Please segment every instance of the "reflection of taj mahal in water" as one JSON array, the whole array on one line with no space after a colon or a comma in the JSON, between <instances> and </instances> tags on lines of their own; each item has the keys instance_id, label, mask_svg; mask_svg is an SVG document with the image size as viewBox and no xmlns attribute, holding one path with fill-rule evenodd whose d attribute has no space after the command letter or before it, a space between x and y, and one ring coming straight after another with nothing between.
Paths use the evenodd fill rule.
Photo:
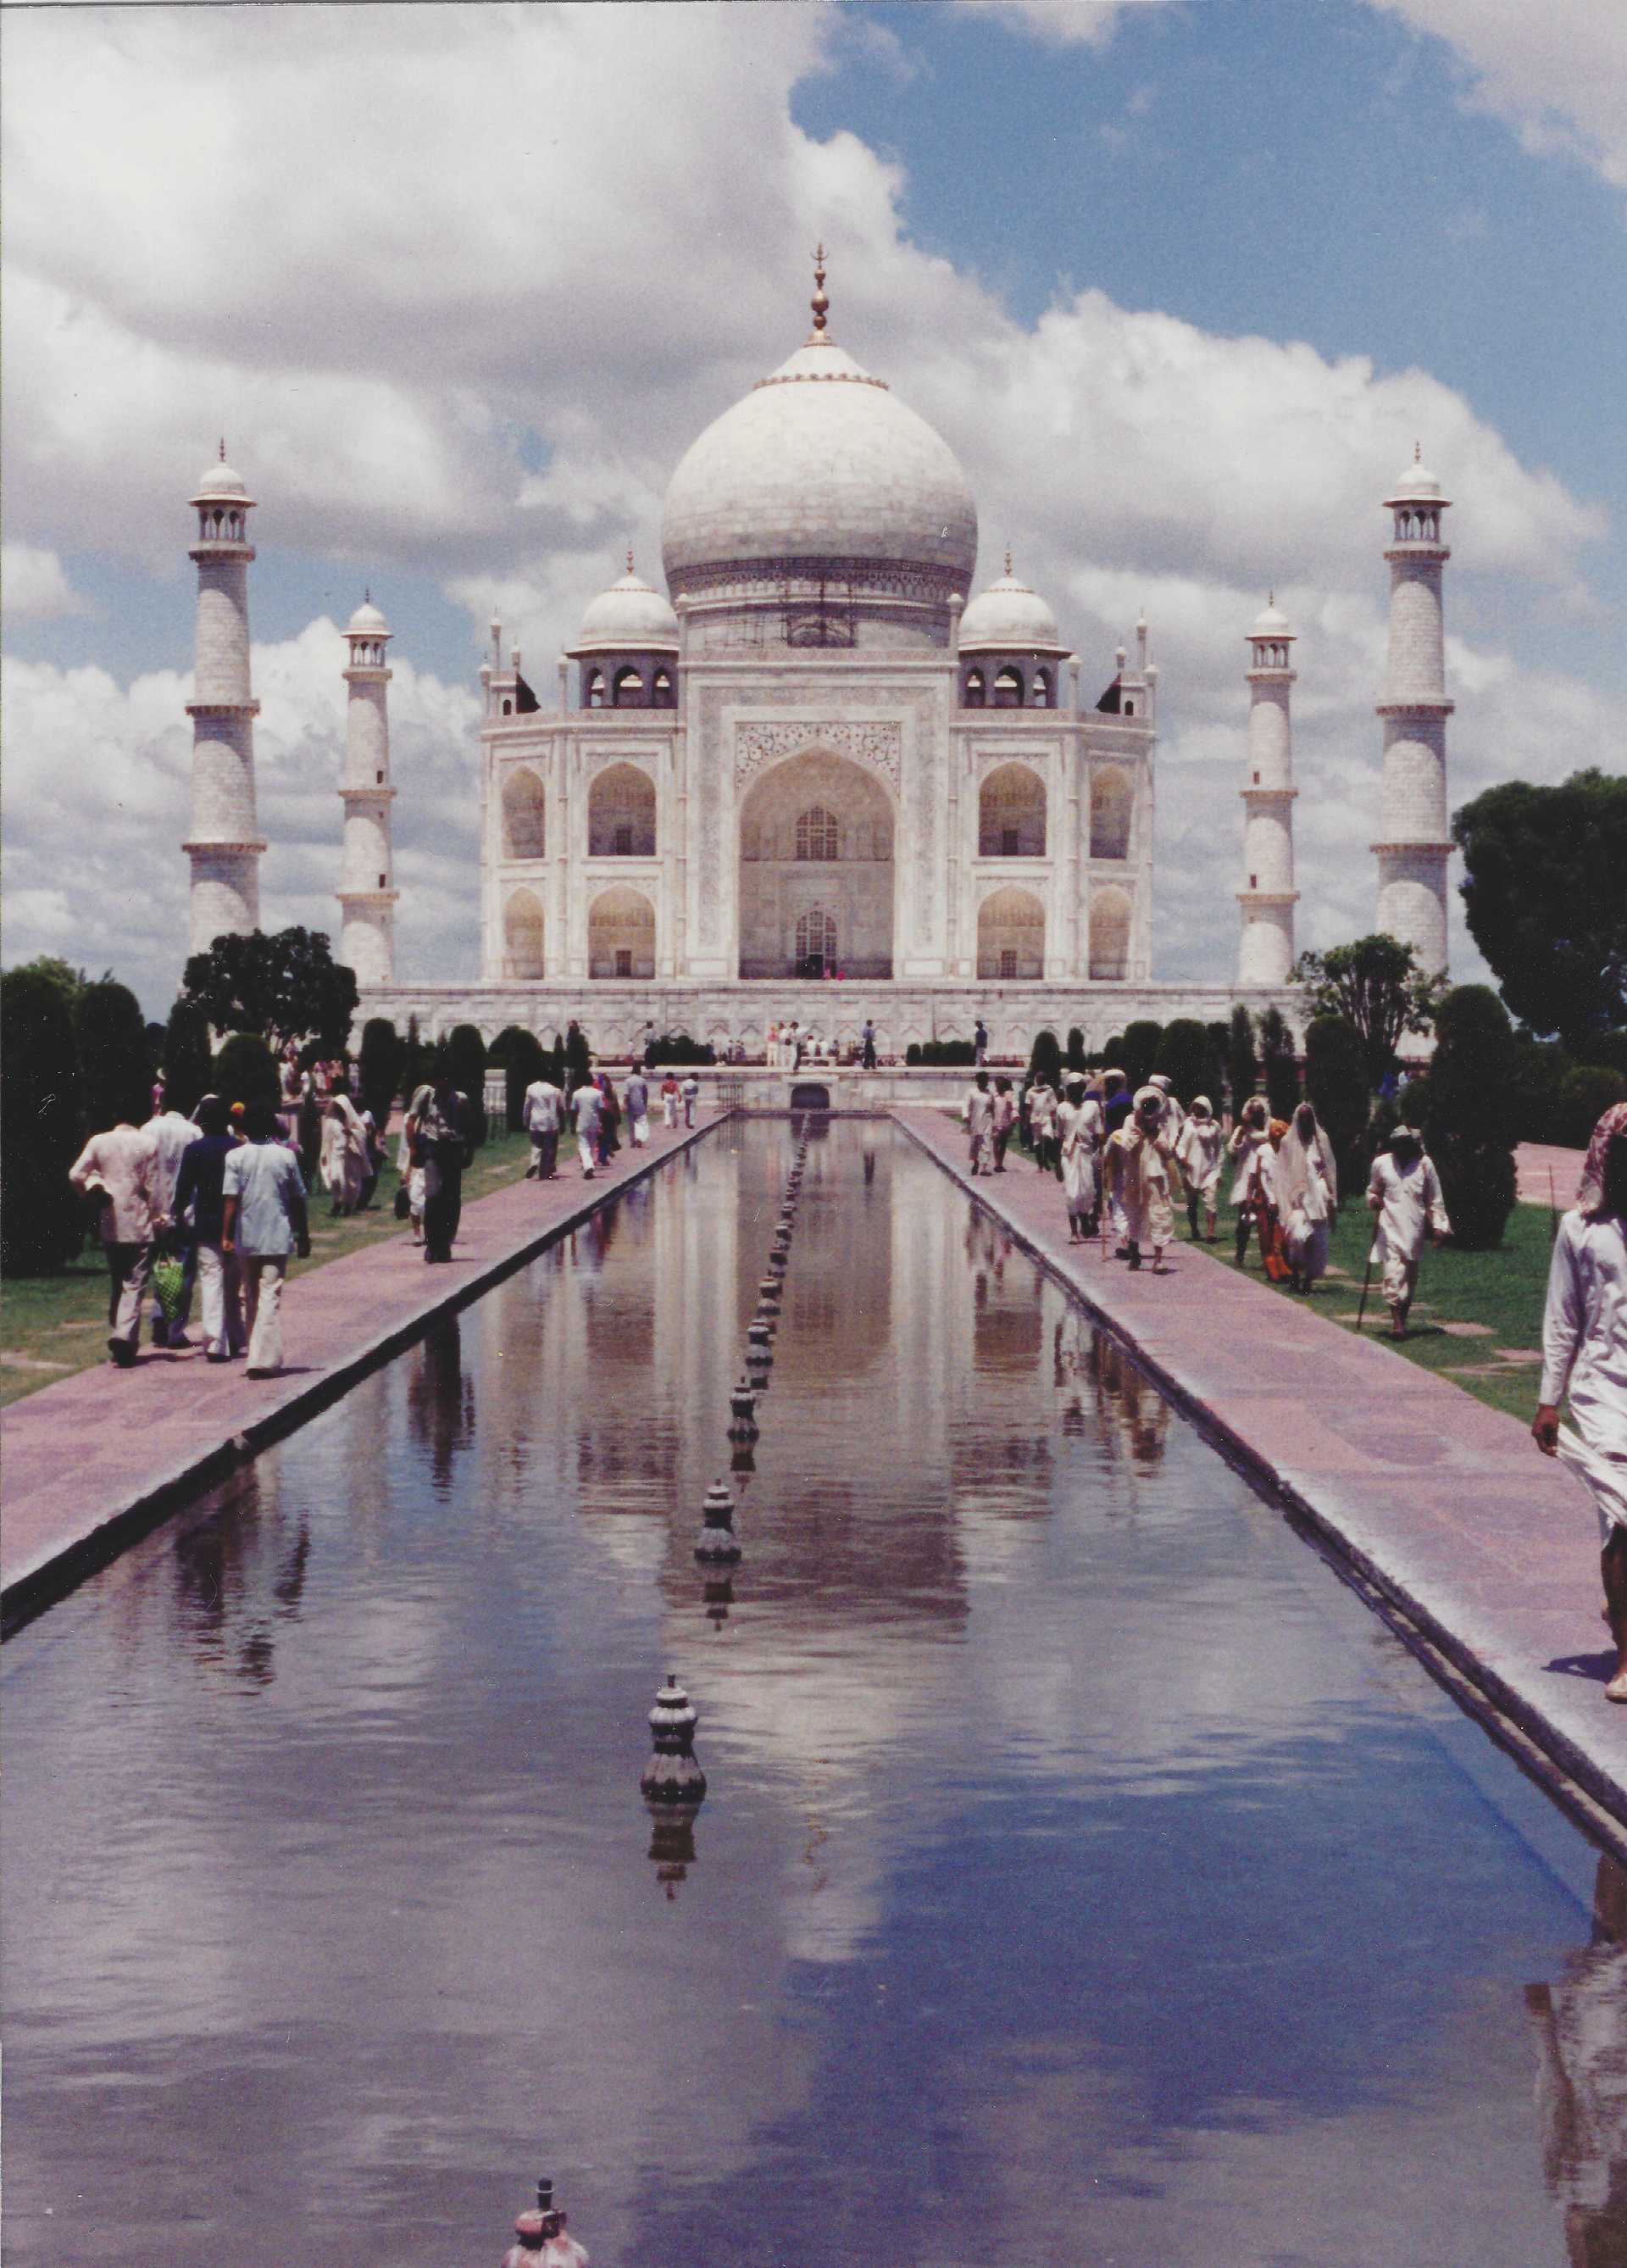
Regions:
<instances>
[{"instance_id":1,"label":"reflection of taj mahal in water","mask_svg":"<svg viewBox=\"0 0 1627 2268\"><path fill-rule=\"evenodd\" d=\"M1051 608L1012 568L974 595L978 515L966 477L944 439L828 336L822 267L809 339L703 431L677 465L664 504L665 597L633 569L589 604L545 711L497 622L481 677L481 980L410 984L395 979L384 615L367 605L350 622L341 957L357 968L362 1010L439 1034L459 1020L552 1033L577 1016L605 1050L627 1049L646 1023L761 1051L769 1024L789 1018L843 1041L873 1015L886 1048L968 1033L982 1013L1000 1051L1024 1046L1038 1027L1080 1025L1093 1047L1136 1016L1222 1018L1236 998L1295 1014L1292 627L1271 604L1249 629L1237 983L1156 982L1152 972L1153 777L1160 688L1145 622L1108 664L1072 654ZM1391 615L1377 923L1444 966L1447 856L1439 482L1416 464L1395 483ZM247 493L225 464L201 484L199 666L193 837L194 949L257 918L247 624Z\"/></svg>"}]
</instances>

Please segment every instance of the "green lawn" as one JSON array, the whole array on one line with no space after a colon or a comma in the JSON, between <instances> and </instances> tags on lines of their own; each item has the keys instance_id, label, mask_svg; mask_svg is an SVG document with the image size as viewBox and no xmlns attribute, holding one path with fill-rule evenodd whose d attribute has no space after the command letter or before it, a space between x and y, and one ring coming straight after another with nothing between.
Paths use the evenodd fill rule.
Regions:
<instances>
[{"instance_id":1,"label":"green lawn","mask_svg":"<svg viewBox=\"0 0 1627 2268\"><path fill-rule=\"evenodd\" d=\"M1426 1248L1407 1338L1396 1344L1388 1340L1388 1317L1380 1296L1377 1268L1366 1306L1363 1331L1382 1336L1409 1359L1499 1410L1528 1420L1535 1411L1539 1363L1499 1359L1498 1349L1534 1358L1539 1351L1551 1241L1550 1217L1547 1207L1520 1204L1510 1215L1501 1248L1487 1252ZM1360 1192L1342 1209L1330 1241L1330 1267L1344 1271L1320 1281L1308 1296L1313 1311L1327 1320L1354 1329L1371 1239L1372 1219ZM1217 1244L1204 1248L1233 1267L1235 1212L1223 1204ZM1278 1297L1297 1296L1263 1276L1256 1241L1251 1244L1245 1270ZM1187 1241L1184 1203L1176 1206L1178 1238Z\"/></svg>"},{"instance_id":2,"label":"green lawn","mask_svg":"<svg viewBox=\"0 0 1627 2268\"><path fill-rule=\"evenodd\" d=\"M9 1278L0 1300L0 1405L9 1403L77 1371L106 1360L107 1276L99 1253L90 1251L57 1276ZM393 1214L398 1179L393 1161L385 1167L372 1207L366 1212L334 1219L320 1190L311 1204L312 1256L293 1264L294 1276L409 1231ZM504 1133L489 1141L465 1177L466 1203L518 1178L530 1157L527 1138ZM200 1319L195 1300L190 1332L196 1338Z\"/></svg>"}]
</instances>

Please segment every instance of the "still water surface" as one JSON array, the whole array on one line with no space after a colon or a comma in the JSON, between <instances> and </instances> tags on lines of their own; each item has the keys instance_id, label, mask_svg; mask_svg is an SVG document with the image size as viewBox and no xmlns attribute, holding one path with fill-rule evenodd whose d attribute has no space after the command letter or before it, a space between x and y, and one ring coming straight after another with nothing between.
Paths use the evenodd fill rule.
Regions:
<instances>
[{"instance_id":1,"label":"still water surface","mask_svg":"<svg viewBox=\"0 0 1627 2268\"><path fill-rule=\"evenodd\" d=\"M438 1333L23 1633L6 1653L8 2258L18 2268L125 2261L171 2268L450 2268L496 2260L537 2170L552 2172L599 2268L865 2262L879 2268L1520 2268L1627 2263L1621 1880L1449 1704L1377 1622L1058 1292L897 1134L839 1122L813 1141L755 1473L740 1476L744 1561L730 1586L703 1579L692 1555L794 1137L789 1125L730 1127ZM637 1793L650 1698L669 1668L689 1684L710 1792L691 1830L652 1823Z\"/></svg>"}]
</instances>

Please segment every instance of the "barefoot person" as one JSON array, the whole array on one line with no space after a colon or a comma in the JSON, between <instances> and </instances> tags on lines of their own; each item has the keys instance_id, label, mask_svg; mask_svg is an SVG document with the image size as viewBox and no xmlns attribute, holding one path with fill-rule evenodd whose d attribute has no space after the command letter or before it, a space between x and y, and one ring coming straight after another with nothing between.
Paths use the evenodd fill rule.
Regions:
<instances>
[{"instance_id":1,"label":"barefoot person","mask_svg":"<svg viewBox=\"0 0 1627 2268\"><path fill-rule=\"evenodd\" d=\"M1402 1338L1417 1286L1420 1259L1426 1236L1438 1243L1452 1233L1436 1168L1424 1150L1421 1136L1411 1127L1398 1125L1392 1135L1388 1155L1380 1152L1374 1160L1367 1191L1367 1204L1377 1219L1370 1263L1380 1263L1383 1297L1390 1313L1392 1336Z\"/></svg>"},{"instance_id":2,"label":"barefoot person","mask_svg":"<svg viewBox=\"0 0 1627 2268\"><path fill-rule=\"evenodd\" d=\"M1141 1268L1143 1242L1152 1244L1154 1272L1162 1272L1164 1248L1174 1240L1172 1181L1178 1185L1180 1170L1174 1166L1173 1146L1164 1131L1164 1098L1157 1088L1147 1085L1135 1094L1130 1119L1108 1138L1105 1153L1107 1185L1121 1211L1125 1228L1126 1257L1132 1271Z\"/></svg>"},{"instance_id":3,"label":"barefoot person","mask_svg":"<svg viewBox=\"0 0 1627 2268\"><path fill-rule=\"evenodd\" d=\"M1533 1436L1544 1454L1559 1457L1583 1482L1593 1496L1600 1523L1606 1614L1616 1651L1615 1671L1605 1690L1609 1700L1627 1704L1627 1102L1607 1109L1594 1132L1575 1207L1563 1216L1552 1253L1543 1329L1543 1366ZM1562 1425L1559 1410L1568 1397L1572 1425Z\"/></svg>"}]
</instances>

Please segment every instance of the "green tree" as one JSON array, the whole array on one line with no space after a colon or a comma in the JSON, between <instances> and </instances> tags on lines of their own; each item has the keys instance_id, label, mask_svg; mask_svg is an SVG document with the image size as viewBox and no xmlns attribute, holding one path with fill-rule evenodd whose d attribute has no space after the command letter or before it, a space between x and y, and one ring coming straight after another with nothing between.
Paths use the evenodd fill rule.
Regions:
<instances>
[{"instance_id":1,"label":"green tree","mask_svg":"<svg viewBox=\"0 0 1627 2268\"><path fill-rule=\"evenodd\" d=\"M1453 835L1465 858L1461 894L1470 933L1498 981L1506 1006L1542 1035L1557 1033L1575 1059L1589 1061L1589 1037L1627 1022L1627 780L1589 768L1555 787L1506 780L1459 809L1453 821Z\"/></svg>"},{"instance_id":2,"label":"green tree","mask_svg":"<svg viewBox=\"0 0 1627 2268\"><path fill-rule=\"evenodd\" d=\"M40 968L25 966L0 976L0 1082L5 1100L6 1135L4 1175L0 1175L0 1267L9 1275L53 1271L81 1249L85 1224L79 1198L66 1178L81 1145L81 1104L78 1055L68 993Z\"/></svg>"},{"instance_id":3,"label":"green tree","mask_svg":"<svg viewBox=\"0 0 1627 2268\"><path fill-rule=\"evenodd\" d=\"M1033 1042L1028 1069L1029 1080L1042 1079L1054 1087L1060 1082L1063 1063L1062 1053L1056 1032L1049 1027L1044 1027L1036 1034Z\"/></svg>"},{"instance_id":4,"label":"green tree","mask_svg":"<svg viewBox=\"0 0 1627 2268\"><path fill-rule=\"evenodd\" d=\"M358 1055L358 1076L362 1106L372 1112L381 1138L387 1127L394 1101L400 1090L406 1054L406 1048L391 1019L378 1017L369 1019L364 1025Z\"/></svg>"},{"instance_id":5,"label":"green tree","mask_svg":"<svg viewBox=\"0 0 1627 2268\"><path fill-rule=\"evenodd\" d=\"M503 1068L505 1079L505 1117L509 1132L522 1131L526 1088L546 1074L548 1058L536 1035L523 1027L510 1025L496 1036L489 1051L488 1061Z\"/></svg>"},{"instance_id":6,"label":"green tree","mask_svg":"<svg viewBox=\"0 0 1627 2268\"><path fill-rule=\"evenodd\" d=\"M565 1035L565 1062L569 1086L572 1090L587 1080L591 1068L591 1052L588 1039L578 1025L573 1021Z\"/></svg>"},{"instance_id":7,"label":"green tree","mask_svg":"<svg viewBox=\"0 0 1627 2268\"><path fill-rule=\"evenodd\" d=\"M1199 1020L1177 1017L1164 1027L1153 1068L1156 1071L1170 1079L1178 1099L1188 1108L1196 1095L1205 1093L1215 1102L1219 1084L1217 1075L1218 1066L1210 1030Z\"/></svg>"},{"instance_id":8,"label":"green tree","mask_svg":"<svg viewBox=\"0 0 1627 2268\"><path fill-rule=\"evenodd\" d=\"M1079 1026L1069 1028L1066 1042L1066 1061L1069 1071L1083 1071L1086 1065L1086 1052L1083 1031Z\"/></svg>"},{"instance_id":9,"label":"green tree","mask_svg":"<svg viewBox=\"0 0 1627 2268\"><path fill-rule=\"evenodd\" d=\"M218 936L207 953L192 955L184 967L183 996L198 1006L217 1031L250 1033L263 1037L278 1054L288 1040L310 1041L326 1056L343 1052L358 998L354 973L334 961L328 936L296 926L269 935L261 931Z\"/></svg>"},{"instance_id":10,"label":"green tree","mask_svg":"<svg viewBox=\"0 0 1627 2268\"><path fill-rule=\"evenodd\" d=\"M81 1098L87 1133L104 1130L124 1120L139 1126L151 1116L153 1070L144 1020L133 992L115 981L104 980L87 985L80 995L73 1020L81 1078Z\"/></svg>"},{"instance_id":11,"label":"green tree","mask_svg":"<svg viewBox=\"0 0 1627 2268\"><path fill-rule=\"evenodd\" d=\"M1554 1144L1561 1139L1556 1130L1561 1088L1574 1065L1559 1042L1540 1040L1528 1030L1519 1030L1514 1036L1513 1088L1514 1108L1514 1140Z\"/></svg>"},{"instance_id":12,"label":"green tree","mask_svg":"<svg viewBox=\"0 0 1627 2268\"><path fill-rule=\"evenodd\" d=\"M1279 1010L1274 1005L1263 1012L1258 1027L1266 1092L1272 1117L1288 1120L1299 1100L1300 1082L1292 1033Z\"/></svg>"},{"instance_id":13,"label":"green tree","mask_svg":"<svg viewBox=\"0 0 1627 2268\"><path fill-rule=\"evenodd\" d=\"M1487 986L1468 985L1447 990L1435 1012L1437 1045L1427 1078L1424 1130L1440 1179L1455 1241L1474 1250L1498 1245L1516 1197L1513 1141L1515 1042L1503 1002Z\"/></svg>"},{"instance_id":14,"label":"green tree","mask_svg":"<svg viewBox=\"0 0 1627 2268\"><path fill-rule=\"evenodd\" d=\"M212 1076L213 1089L229 1107L239 1101L251 1108L257 1101L264 1101L275 1108L280 1101L280 1084L275 1061L265 1042L254 1033L235 1033L225 1040L215 1059Z\"/></svg>"},{"instance_id":15,"label":"green tree","mask_svg":"<svg viewBox=\"0 0 1627 2268\"><path fill-rule=\"evenodd\" d=\"M1124 1058L1124 1035L1121 1032L1110 1035L1104 1044L1102 1064L1104 1069L1113 1068L1123 1069Z\"/></svg>"},{"instance_id":16,"label":"green tree","mask_svg":"<svg viewBox=\"0 0 1627 2268\"><path fill-rule=\"evenodd\" d=\"M1446 979L1423 971L1411 947L1380 932L1321 954L1303 953L1295 965L1292 980L1307 989L1311 1014L1342 1016L1356 1028L1363 1042L1370 1087L1376 1090L1395 1068L1397 1045L1403 1032L1420 1034L1429 1030L1435 1008L1446 989Z\"/></svg>"},{"instance_id":17,"label":"green tree","mask_svg":"<svg viewBox=\"0 0 1627 2268\"><path fill-rule=\"evenodd\" d=\"M1365 1139L1370 1108L1365 1049L1359 1034L1343 1018L1324 1016L1312 1019L1306 1034L1305 1090L1334 1148L1343 1192L1351 1192L1366 1174Z\"/></svg>"},{"instance_id":18,"label":"green tree","mask_svg":"<svg viewBox=\"0 0 1627 2268\"><path fill-rule=\"evenodd\" d=\"M1577 1065L1568 1071L1559 1088L1554 1130L1549 1138L1566 1146L1583 1147L1589 1142L1597 1120L1608 1108L1627 1099L1627 1075L1607 1065Z\"/></svg>"},{"instance_id":19,"label":"green tree","mask_svg":"<svg viewBox=\"0 0 1627 2268\"><path fill-rule=\"evenodd\" d=\"M80 997L91 981L84 968L75 969L66 961L55 956L41 955L18 966L13 973L38 975L53 983L59 990L70 1014L76 1010ZM101 982L111 981L111 969L105 971Z\"/></svg>"},{"instance_id":20,"label":"green tree","mask_svg":"<svg viewBox=\"0 0 1627 2268\"><path fill-rule=\"evenodd\" d=\"M1132 1094L1144 1086L1154 1067L1162 1035L1162 1027L1153 1020L1137 1020L1127 1025L1123 1036L1123 1053L1119 1064L1125 1072L1128 1086Z\"/></svg>"},{"instance_id":21,"label":"green tree","mask_svg":"<svg viewBox=\"0 0 1627 2268\"><path fill-rule=\"evenodd\" d=\"M1244 1107L1256 1091L1258 1071L1254 1022L1248 1006L1240 1003L1233 1010L1228 1029L1226 1054L1226 1074L1230 1107L1234 1120L1240 1117Z\"/></svg>"},{"instance_id":22,"label":"green tree","mask_svg":"<svg viewBox=\"0 0 1627 2268\"><path fill-rule=\"evenodd\" d=\"M484 1076L488 1051L478 1028L466 1022L454 1027L445 1042L445 1060L455 1087L466 1095L470 1106L472 1143L476 1146L483 1145L489 1135L484 1101Z\"/></svg>"},{"instance_id":23,"label":"green tree","mask_svg":"<svg viewBox=\"0 0 1627 2268\"><path fill-rule=\"evenodd\" d=\"M188 1115L209 1087L212 1067L212 1054L207 1021L196 1005L183 997L175 1000L164 1032L160 1057L166 1108Z\"/></svg>"}]
</instances>

